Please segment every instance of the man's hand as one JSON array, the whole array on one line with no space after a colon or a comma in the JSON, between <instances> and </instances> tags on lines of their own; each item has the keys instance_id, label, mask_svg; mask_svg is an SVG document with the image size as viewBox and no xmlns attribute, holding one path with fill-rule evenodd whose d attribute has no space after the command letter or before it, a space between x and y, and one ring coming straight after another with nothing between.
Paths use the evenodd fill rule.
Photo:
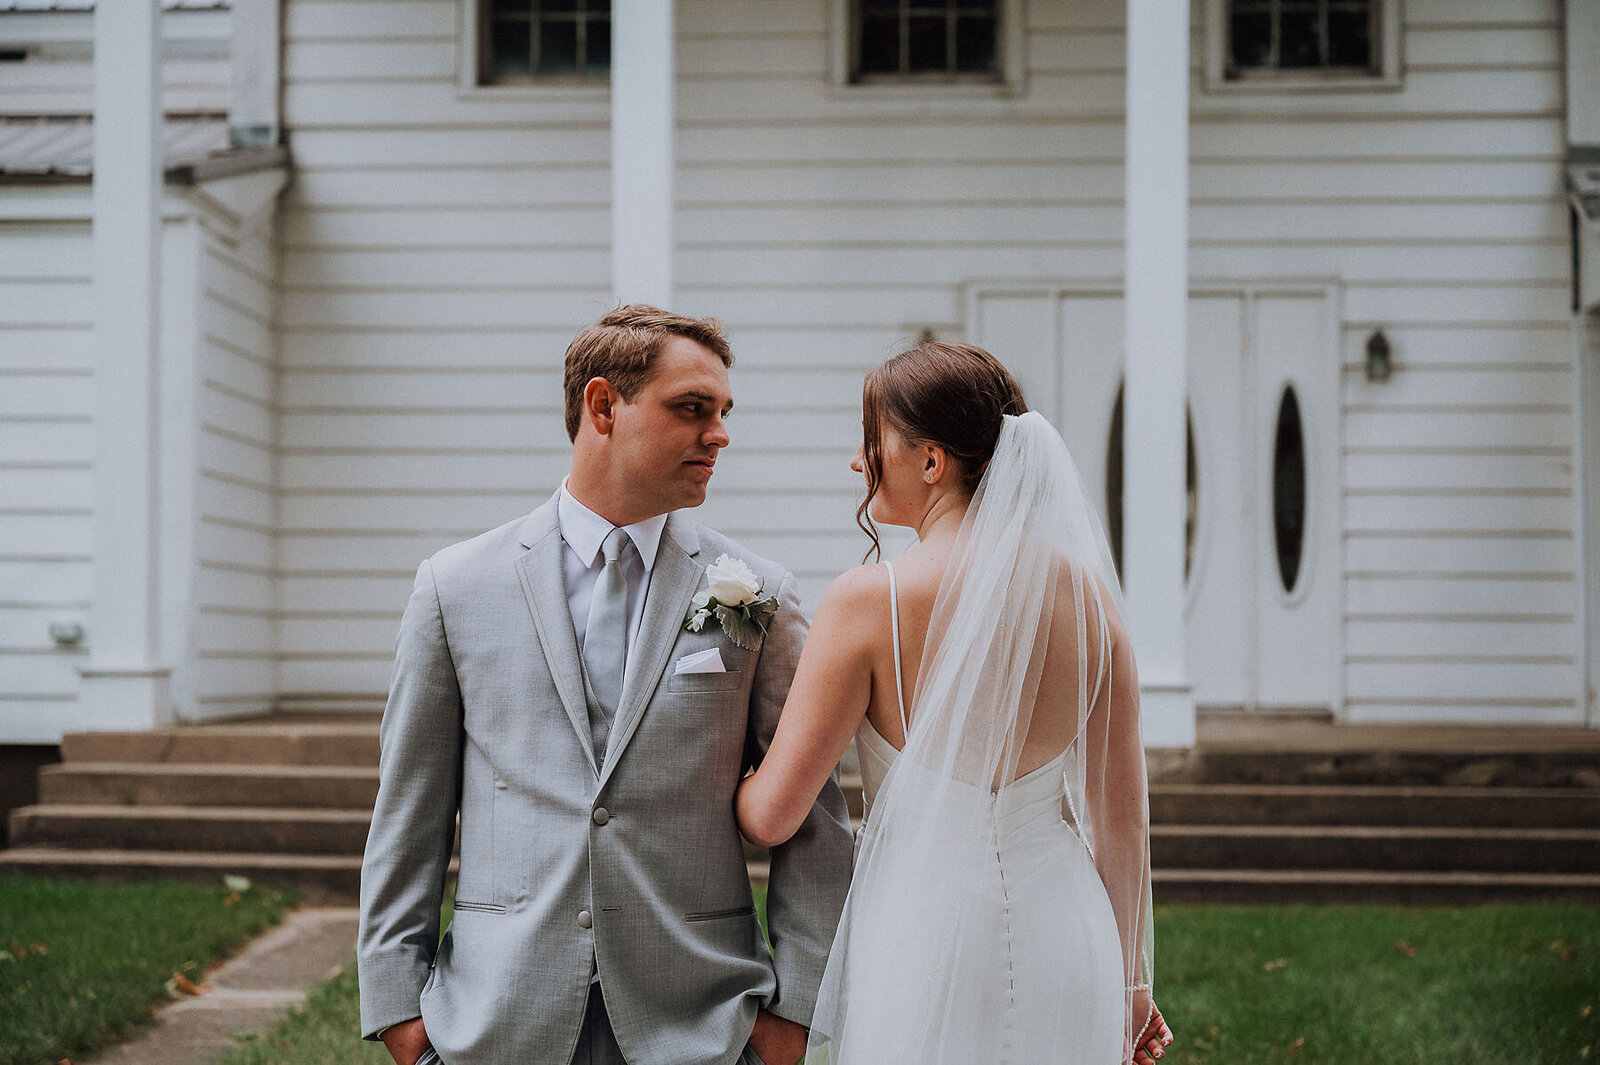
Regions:
<instances>
[{"instance_id":1,"label":"man's hand","mask_svg":"<svg viewBox=\"0 0 1600 1065\"><path fill-rule=\"evenodd\" d=\"M397 1065L413 1065L431 1045L421 1016L391 1026L383 1031L381 1039Z\"/></svg>"},{"instance_id":2,"label":"man's hand","mask_svg":"<svg viewBox=\"0 0 1600 1065\"><path fill-rule=\"evenodd\" d=\"M748 1040L750 1046L766 1065L795 1065L806 1052L807 1029L796 1023L762 1010L757 1013L756 1022Z\"/></svg>"}]
</instances>

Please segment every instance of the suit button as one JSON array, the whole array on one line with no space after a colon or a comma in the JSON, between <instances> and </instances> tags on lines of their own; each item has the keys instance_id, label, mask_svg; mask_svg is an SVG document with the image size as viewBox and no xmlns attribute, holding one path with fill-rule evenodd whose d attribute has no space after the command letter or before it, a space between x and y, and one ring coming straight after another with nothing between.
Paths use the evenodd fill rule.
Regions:
<instances>
[{"instance_id":1,"label":"suit button","mask_svg":"<svg viewBox=\"0 0 1600 1065\"><path fill-rule=\"evenodd\" d=\"M610 818L609 812L603 807L599 807L594 810L592 814L592 819L594 824L600 826L607 824Z\"/></svg>"},{"instance_id":2,"label":"suit button","mask_svg":"<svg viewBox=\"0 0 1600 1065\"><path fill-rule=\"evenodd\" d=\"M585 929L592 928L593 922L592 914L587 910L582 910L577 917L577 922L579 926Z\"/></svg>"}]
</instances>

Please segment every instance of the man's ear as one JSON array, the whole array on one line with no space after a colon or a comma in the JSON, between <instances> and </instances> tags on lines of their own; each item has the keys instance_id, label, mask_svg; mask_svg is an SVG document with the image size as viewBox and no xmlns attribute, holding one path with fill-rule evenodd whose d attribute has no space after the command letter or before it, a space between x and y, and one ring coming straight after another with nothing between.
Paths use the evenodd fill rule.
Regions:
<instances>
[{"instance_id":1,"label":"man's ear","mask_svg":"<svg viewBox=\"0 0 1600 1065\"><path fill-rule=\"evenodd\" d=\"M583 398L583 409L584 417L600 436L608 436L614 424L615 414L615 407L620 397L611 384L603 377L597 377L590 380L585 387Z\"/></svg>"}]
</instances>

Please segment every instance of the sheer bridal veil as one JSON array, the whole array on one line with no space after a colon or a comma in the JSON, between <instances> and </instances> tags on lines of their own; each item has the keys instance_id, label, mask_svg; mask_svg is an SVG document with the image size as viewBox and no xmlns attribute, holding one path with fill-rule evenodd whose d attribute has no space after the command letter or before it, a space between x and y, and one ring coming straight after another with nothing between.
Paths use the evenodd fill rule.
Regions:
<instances>
[{"instance_id":1,"label":"sheer bridal veil","mask_svg":"<svg viewBox=\"0 0 1600 1065\"><path fill-rule=\"evenodd\" d=\"M1136 685L1116 577L1104 533L1061 435L1040 415L1005 416L994 455L971 502L936 600L912 705L907 743L881 785L864 832L852 887L819 994L809 1062L1003 1061L1018 1024L1070 1029L1069 1015L1016 1005L1022 994L1018 962L1052 949L1053 940L1012 912L1021 891L1096 926L1106 942L1111 914L1120 951L1092 981L1109 1009L1120 975L1122 1016L1098 1021L1122 1026L1125 1044L1141 1033L1150 1016L1151 937L1147 794ZM1081 880L1061 873L1074 866L1030 854L1030 836L1014 831L1045 777L1065 786L1070 837L1052 815L1055 838L1085 872ZM1062 973L1092 963L1079 955L1044 959ZM1069 1045L1056 1060L1078 1062ZM1103 887L1104 899L1084 897Z\"/></svg>"}]
</instances>

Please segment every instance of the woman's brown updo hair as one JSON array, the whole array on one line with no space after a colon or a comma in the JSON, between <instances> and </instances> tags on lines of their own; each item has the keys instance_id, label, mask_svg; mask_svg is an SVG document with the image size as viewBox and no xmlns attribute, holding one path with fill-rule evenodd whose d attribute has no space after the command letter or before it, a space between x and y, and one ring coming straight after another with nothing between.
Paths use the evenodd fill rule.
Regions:
<instances>
[{"instance_id":1,"label":"woman's brown updo hair","mask_svg":"<svg viewBox=\"0 0 1600 1065\"><path fill-rule=\"evenodd\" d=\"M882 436L885 423L894 428L912 446L934 445L944 449L954 463L963 492L970 496L976 489L993 454L1005 415L1021 415L1028 410L1022 391L1008 370L990 353L971 344L928 341L892 357L867 375L863 389L863 446L867 493L857 510L856 522L873 542L866 557L881 556L881 542L868 510L882 480Z\"/></svg>"}]
</instances>

